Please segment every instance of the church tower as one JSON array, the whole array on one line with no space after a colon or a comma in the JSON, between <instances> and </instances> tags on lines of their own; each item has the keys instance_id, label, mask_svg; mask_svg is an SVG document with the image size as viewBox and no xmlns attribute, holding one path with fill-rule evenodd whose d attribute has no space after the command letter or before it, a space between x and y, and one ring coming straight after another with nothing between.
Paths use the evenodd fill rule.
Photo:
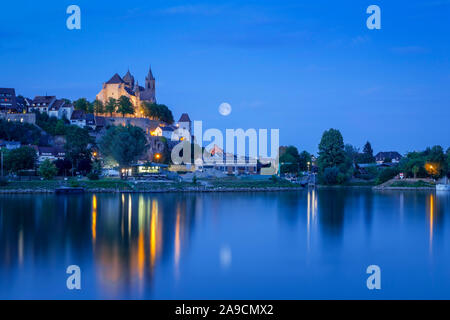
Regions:
<instances>
[{"instance_id":1,"label":"church tower","mask_svg":"<svg viewBox=\"0 0 450 320\"><path fill-rule=\"evenodd\" d=\"M131 74L129 70L128 70L124 77L123 76L123 80L127 86L131 89L133 88L135 83L134 82L135 79L134 78Z\"/></svg>"},{"instance_id":2,"label":"church tower","mask_svg":"<svg viewBox=\"0 0 450 320\"><path fill-rule=\"evenodd\" d=\"M155 92L155 79L152 73L151 67L150 66L148 74L145 80L145 89L153 91L153 95Z\"/></svg>"}]
</instances>

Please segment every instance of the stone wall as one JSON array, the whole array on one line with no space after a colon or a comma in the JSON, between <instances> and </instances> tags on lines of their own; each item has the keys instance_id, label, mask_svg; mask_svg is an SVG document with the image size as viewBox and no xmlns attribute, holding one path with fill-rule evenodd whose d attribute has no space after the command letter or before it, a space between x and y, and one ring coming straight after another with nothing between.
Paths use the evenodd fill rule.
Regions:
<instances>
[{"instance_id":1,"label":"stone wall","mask_svg":"<svg viewBox=\"0 0 450 320\"><path fill-rule=\"evenodd\" d=\"M0 119L6 120L7 121L11 121L24 123L35 124L36 122L36 115L33 113L25 113L27 114L19 113L0 113Z\"/></svg>"}]
</instances>

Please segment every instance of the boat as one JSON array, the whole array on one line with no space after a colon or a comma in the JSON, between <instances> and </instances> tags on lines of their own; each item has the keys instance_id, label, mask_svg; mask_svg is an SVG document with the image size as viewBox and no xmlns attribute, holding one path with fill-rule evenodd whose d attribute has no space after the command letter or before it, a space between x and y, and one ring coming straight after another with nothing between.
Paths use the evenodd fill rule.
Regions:
<instances>
[{"instance_id":1,"label":"boat","mask_svg":"<svg viewBox=\"0 0 450 320\"><path fill-rule=\"evenodd\" d=\"M55 191L56 194L77 194L84 193L84 188L80 187L59 187L61 188L56 188Z\"/></svg>"},{"instance_id":2,"label":"boat","mask_svg":"<svg viewBox=\"0 0 450 320\"><path fill-rule=\"evenodd\" d=\"M450 191L450 184L437 184L436 186L436 190L439 191Z\"/></svg>"}]
</instances>

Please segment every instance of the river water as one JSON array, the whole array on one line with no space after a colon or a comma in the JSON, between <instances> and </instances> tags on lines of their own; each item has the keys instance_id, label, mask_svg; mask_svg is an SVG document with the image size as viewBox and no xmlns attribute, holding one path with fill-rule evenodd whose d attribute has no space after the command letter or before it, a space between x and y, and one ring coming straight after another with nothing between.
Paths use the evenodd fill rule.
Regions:
<instances>
[{"instance_id":1,"label":"river water","mask_svg":"<svg viewBox=\"0 0 450 320\"><path fill-rule=\"evenodd\" d=\"M0 298L115 299L343 299L349 298L368 299L450 298L450 193L429 191L374 191L367 189L348 188L265 193L110 194L60 195L0 195ZM66 283L69 275L66 268L71 265L79 266L81 290L68 290ZM378 265L381 289L368 290L366 282L370 275L366 272L369 265Z\"/></svg>"}]
</instances>

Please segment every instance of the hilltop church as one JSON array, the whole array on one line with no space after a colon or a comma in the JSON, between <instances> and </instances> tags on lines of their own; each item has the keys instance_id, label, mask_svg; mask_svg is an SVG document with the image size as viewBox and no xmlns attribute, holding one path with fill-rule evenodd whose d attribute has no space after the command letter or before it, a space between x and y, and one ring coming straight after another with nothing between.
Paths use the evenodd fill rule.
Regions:
<instances>
[{"instance_id":1,"label":"hilltop church","mask_svg":"<svg viewBox=\"0 0 450 320\"><path fill-rule=\"evenodd\" d=\"M139 86L138 81L135 82L133 75L129 71L121 78L117 73L108 81L104 83L101 91L97 94L96 98L105 104L109 98L119 99L122 96L127 96L131 101L135 109L135 116L139 117L143 116L143 111L141 107L141 103L144 102L156 103L155 88L155 79L152 73L151 67L150 66L148 74L145 79L145 87Z\"/></svg>"}]
</instances>

